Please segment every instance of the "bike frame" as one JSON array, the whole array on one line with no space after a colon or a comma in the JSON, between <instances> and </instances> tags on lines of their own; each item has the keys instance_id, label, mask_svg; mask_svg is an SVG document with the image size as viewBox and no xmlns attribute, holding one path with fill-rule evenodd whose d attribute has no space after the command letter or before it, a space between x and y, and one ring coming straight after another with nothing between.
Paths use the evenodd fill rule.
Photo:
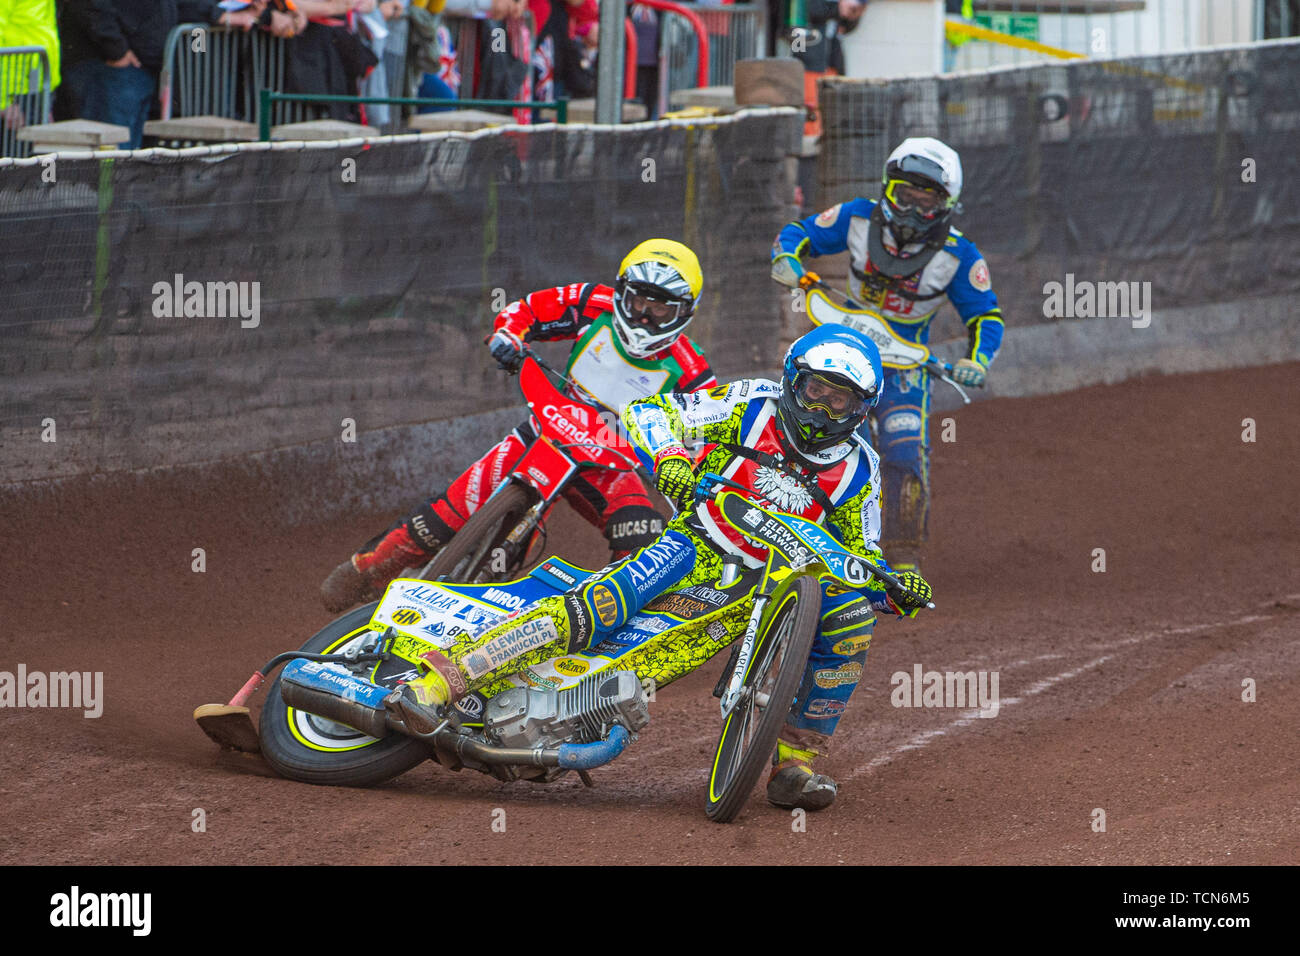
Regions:
<instances>
[{"instance_id":1,"label":"bike frame","mask_svg":"<svg viewBox=\"0 0 1300 956\"><path fill-rule=\"evenodd\" d=\"M506 479L532 489L539 499L523 523L532 531L538 518L549 510L577 472L584 469L635 470L636 462L631 445L590 406L566 396L548 379L546 367L530 351L520 370L520 387L530 411L539 424L540 435L526 450ZM492 493L497 495L505 485L504 480Z\"/></svg>"}]
</instances>

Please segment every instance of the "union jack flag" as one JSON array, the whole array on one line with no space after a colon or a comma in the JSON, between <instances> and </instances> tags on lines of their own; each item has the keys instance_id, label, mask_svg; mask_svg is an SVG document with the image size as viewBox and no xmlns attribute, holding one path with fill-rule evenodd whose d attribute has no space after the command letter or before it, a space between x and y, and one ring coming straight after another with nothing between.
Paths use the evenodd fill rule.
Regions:
<instances>
[{"instance_id":1,"label":"union jack flag","mask_svg":"<svg viewBox=\"0 0 1300 956\"><path fill-rule=\"evenodd\" d=\"M536 79L534 85L534 99L538 101L550 101L554 99L554 49L552 35L545 35L534 49L532 64L536 72Z\"/></svg>"},{"instance_id":2,"label":"union jack flag","mask_svg":"<svg viewBox=\"0 0 1300 956\"><path fill-rule=\"evenodd\" d=\"M450 30L444 25L440 25L436 32L437 40L440 52L440 66L437 76L459 95L461 77L458 65L457 51L454 46Z\"/></svg>"}]
</instances>

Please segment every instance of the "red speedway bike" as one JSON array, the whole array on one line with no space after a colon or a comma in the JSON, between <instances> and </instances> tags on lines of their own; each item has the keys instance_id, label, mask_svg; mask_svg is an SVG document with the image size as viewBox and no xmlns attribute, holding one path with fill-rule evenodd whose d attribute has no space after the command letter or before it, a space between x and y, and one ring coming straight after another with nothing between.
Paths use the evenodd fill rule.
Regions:
<instances>
[{"instance_id":1,"label":"red speedway bike","mask_svg":"<svg viewBox=\"0 0 1300 956\"><path fill-rule=\"evenodd\" d=\"M502 482L456 534L417 575L424 580L475 584L512 581L532 564L531 553L541 558L541 544L535 550L534 543L545 541L545 520L555 503L576 476L583 470L635 471L638 462L631 446L619 433L616 419L562 393L547 377L548 372L564 380L563 374L547 366L529 349L519 373L520 389L541 432Z\"/></svg>"}]
</instances>

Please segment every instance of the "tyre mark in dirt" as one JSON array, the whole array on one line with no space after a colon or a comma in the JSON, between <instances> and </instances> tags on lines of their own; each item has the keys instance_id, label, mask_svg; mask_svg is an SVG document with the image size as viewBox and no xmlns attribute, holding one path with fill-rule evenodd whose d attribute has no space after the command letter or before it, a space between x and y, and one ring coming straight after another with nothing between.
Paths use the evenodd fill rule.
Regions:
<instances>
[{"instance_id":1,"label":"tyre mark in dirt","mask_svg":"<svg viewBox=\"0 0 1300 956\"><path fill-rule=\"evenodd\" d=\"M1094 646L1112 649L1115 653L1108 653L1063 672L1039 680L1016 696L1000 699L998 709L1013 707L1086 673L1115 658L1121 651L1161 638L1223 629L1276 619L1279 615L1263 614L1247 614L1229 621L1207 622L1137 635L1110 642L1101 642ZM854 780L890 763L907 752L921 749L934 740L988 718L982 717L980 709L968 709L945 726L920 732L865 763L848 775L847 780ZM1056 658L1062 655L1049 654L1016 662L1003 670L1032 662ZM1280 599L1280 604L1299 598L1300 594L1291 594ZM988 663L986 657L973 663Z\"/></svg>"}]
</instances>

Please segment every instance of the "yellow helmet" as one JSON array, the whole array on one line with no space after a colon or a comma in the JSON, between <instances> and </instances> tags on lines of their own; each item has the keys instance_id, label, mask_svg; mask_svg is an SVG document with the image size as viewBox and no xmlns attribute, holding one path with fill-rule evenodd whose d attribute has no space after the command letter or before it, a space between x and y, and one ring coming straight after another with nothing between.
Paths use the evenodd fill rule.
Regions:
<instances>
[{"instance_id":1,"label":"yellow helmet","mask_svg":"<svg viewBox=\"0 0 1300 956\"><path fill-rule=\"evenodd\" d=\"M702 272L696 255L683 244L668 239L650 239L636 246L621 263L615 286L614 329L626 351L633 356L645 358L670 347L693 318L703 284Z\"/></svg>"}]
</instances>

